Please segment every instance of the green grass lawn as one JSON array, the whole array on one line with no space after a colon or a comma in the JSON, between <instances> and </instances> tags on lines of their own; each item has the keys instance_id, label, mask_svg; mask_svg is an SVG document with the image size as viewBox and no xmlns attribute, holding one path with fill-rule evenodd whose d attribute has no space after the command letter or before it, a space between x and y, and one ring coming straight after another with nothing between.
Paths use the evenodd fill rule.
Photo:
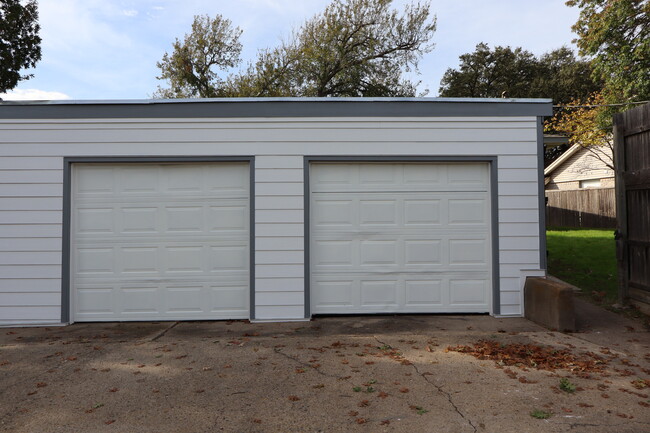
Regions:
<instances>
[{"instance_id":1,"label":"green grass lawn","mask_svg":"<svg viewBox=\"0 0 650 433\"><path fill-rule=\"evenodd\" d=\"M550 274L582 289L582 294L599 303L610 305L618 302L616 250L615 246L614 231L609 229L569 229L555 228L547 230L548 270Z\"/></svg>"}]
</instances>

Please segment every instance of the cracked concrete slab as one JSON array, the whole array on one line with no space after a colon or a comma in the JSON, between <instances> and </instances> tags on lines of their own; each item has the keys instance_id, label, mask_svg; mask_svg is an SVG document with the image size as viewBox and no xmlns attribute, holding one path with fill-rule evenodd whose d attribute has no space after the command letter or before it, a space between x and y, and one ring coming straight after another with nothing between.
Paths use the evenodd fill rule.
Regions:
<instances>
[{"instance_id":1,"label":"cracked concrete slab","mask_svg":"<svg viewBox=\"0 0 650 433\"><path fill-rule=\"evenodd\" d=\"M189 322L165 323L82 324L59 328L8 328L0 330L0 432L108 432L112 431L173 432L466 432L520 432L637 433L650 429L650 368L650 337L642 325L615 322L615 329L588 328L585 333L567 334L549 331L523 319L501 319L485 316L413 316L323 317L307 323ZM449 345L471 344L485 338L503 343L534 343L579 353L588 351L601 354L608 362L604 374L581 375L570 371L543 371L532 368L504 367L491 360L479 360L470 355L446 350ZM574 393L562 392L558 387L563 376L578 388ZM549 419L532 418L533 410L548 412Z\"/></svg>"}]
</instances>

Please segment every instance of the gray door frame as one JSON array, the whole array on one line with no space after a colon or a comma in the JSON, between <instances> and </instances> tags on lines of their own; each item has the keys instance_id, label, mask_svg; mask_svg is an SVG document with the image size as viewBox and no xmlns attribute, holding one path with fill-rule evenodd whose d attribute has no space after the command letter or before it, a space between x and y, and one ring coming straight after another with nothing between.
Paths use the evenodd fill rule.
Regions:
<instances>
[{"instance_id":1,"label":"gray door frame","mask_svg":"<svg viewBox=\"0 0 650 433\"><path fill-rule=\"evenodd\" d=\"M304 254L305 304L305 318L311 318L311 266L310 235L311 231L310 206L311 191L310 186L310 168L312 163L325 162L388 163L426 162L437 163L470 162L488 163L490 170L490 204L492 255L492 315L500 315L499 261L499 235L498 212L498 157L493 155L485 156L412 156L304 156L303 164L304 170Z\"/></svg>"},{"instance_id":2,"label":"gray door frame","mask_svg":"<svg viewBox=\"0 0 650 433\"><path fill-rule=\"evenodd\" d=\"M244 162L249 164L249 192L250 196L249 207L250 228L249 249L249 273L249 315L251 320L255 318L255 200L255 160L254 156L122 156L78 156L74 157L63 157L63 215L62 238L62 264L61 287L61 323L71 323L71 277L70 273L72 192L72 165L78 163L113 163L117 164L140 163L191 163L196 162L200 163L219 162Z\"/></svg>"}]
</instances>

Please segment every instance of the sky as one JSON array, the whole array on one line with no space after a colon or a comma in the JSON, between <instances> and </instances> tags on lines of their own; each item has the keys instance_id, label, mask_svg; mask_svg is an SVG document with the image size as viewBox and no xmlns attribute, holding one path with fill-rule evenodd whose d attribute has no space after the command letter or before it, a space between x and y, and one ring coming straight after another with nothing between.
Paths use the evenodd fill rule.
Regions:
<instances>
[{"instance_id":1,"label":"sky","mask_svg":"<svg viewBox=\"0 0 650 433\"><path fill-rule=\"evenodd\" d=\"M36 68L25 71L34 74L34 78L22 82L11 92L0 97L6 100L74 99L79 100L149 99L162 81L155 79L160 71L156 65L165 52L171 52L172 42L190 31L193 17L200 14L216 15L221 14L243 30L241 41L244 47L242 57L245 63L255 58L258 50L274 46L307 19L322 11L331 0L38 0L39 8L43 56ZM460 55L474 51L476 44L486 42L492 47L498 45L524 48L537 55L565 46L575 49L571 27L578 17L579 9L566 7L564 0L431 0L431 11L437 16L437 29L434 35L435 48L419 62L419 75L409 75L412 80L419 81L418 92L437 97L440 80L447 69L458 67ZM394 0L392 5L399 10L406 4L418 0Z\"/></svg>"}]
</instances>

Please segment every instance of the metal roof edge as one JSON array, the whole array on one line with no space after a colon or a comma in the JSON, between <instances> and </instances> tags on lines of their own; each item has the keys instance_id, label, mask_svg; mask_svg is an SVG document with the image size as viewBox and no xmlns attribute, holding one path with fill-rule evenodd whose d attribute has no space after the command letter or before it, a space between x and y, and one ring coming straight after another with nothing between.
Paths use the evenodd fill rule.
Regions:
<instances>
[{"instance_id":1,"label":"metal roof edge","mask_svg":"<svg viewBox=\"0 0 650 433\"><path fill-rule=\"evenodd\" d=\"M0 119L148 118L190 118L285 117L407 117L544 116L552 115L552 101L548 99L453 98L236 98L196 99L106 100L9 101L0 101Z\"/></svg>"}]
</instances>

